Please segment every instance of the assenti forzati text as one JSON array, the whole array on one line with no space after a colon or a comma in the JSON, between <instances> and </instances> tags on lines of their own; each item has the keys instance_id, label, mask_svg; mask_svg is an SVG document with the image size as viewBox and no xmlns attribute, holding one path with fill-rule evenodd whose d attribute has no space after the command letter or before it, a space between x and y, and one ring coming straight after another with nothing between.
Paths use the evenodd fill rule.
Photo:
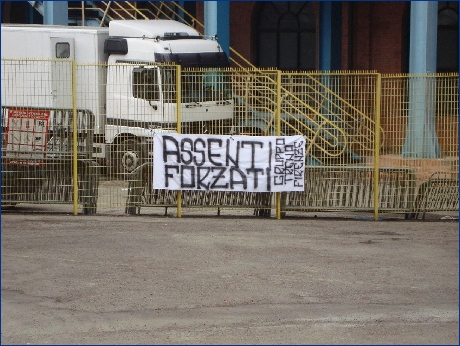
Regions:
<instances>
[{"instance_id":1,"label":"assenti forzati text","mask_svg":"<svg viewBox=\"0 0 460 346\"><path fill-rule=\"evenodd\" d=\"M263 192L292 191L303 191L304 185L305 151L305 139L301 136L240 136L206 135L156 134L154 138L154 189L183 190L205 190L228 191Z\"/></svg>"}]
</instances>

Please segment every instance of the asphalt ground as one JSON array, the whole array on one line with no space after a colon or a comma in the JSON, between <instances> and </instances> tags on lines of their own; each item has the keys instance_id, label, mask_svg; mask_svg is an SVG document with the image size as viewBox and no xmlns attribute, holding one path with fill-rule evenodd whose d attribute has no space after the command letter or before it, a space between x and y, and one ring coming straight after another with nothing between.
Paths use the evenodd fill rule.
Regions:
<instances>
[{"instance_id":1,"label":"asphalt ground","mask_svg":"<svg viewBox=\"0 0 460 346\"><path fill-rule=\"evenodd\" d=\"M64 206L61 212L49 212L45 206L19 206L14 210L1 212L2 257L1 344L459 344L458 305L459 260L458 253L458 220L455 216L431 215L424 221L385 216L379 221L357 215L349 217L288 217L282 220L258 218L253 216L215 215L174 217L151 214L136 216L109 213L91 216L71 215L71 206Z\"/></svg>"}]
</instances>

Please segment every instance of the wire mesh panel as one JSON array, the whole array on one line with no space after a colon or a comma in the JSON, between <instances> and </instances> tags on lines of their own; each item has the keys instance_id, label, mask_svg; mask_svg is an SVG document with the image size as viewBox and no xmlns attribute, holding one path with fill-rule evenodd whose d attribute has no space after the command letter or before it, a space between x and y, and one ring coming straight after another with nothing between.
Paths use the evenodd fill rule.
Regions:
<instances>
[{"instance_id":1,"label":"wire mesh panel","mask_svg":"<svg viewBox=\"0 0 460 346\"><path fill-rule=\"evenodd\" d=\"M308 142L307 149L307 162L312 165L347 164L364 163L367 156L372 156L374 152L376 101L376 73L318 73L296 72L282 74L281 132L291 133L295 132L304 134Z\"/></svg>"},{"instance_id":2,"label":"wire mesh panel","mask_svg":"<svg viewBox=\"0 0 460 346\"><path fill-rule=\"evenodd\" d=\"M446 174L451 176L451 184L455 185L458 178L458 74L433 74L431 75L382 75L382 86L381 122L386 134L380 156L380 165L387 167L399 167L413 170L416 178L417 192L416 201L423 200L426 193L434 191L430 186L434 186L433 174ZM447 211L452 210L448 203L437 203L436 207L432 204L429 211ZM440 200L451 200L448 194L443 196L443 189L435 189Z\"/></svg>"},{"instance_id":3,"label":"wire mesh panel","mask_svg":"<svg viewBox=\"0 0 460 346\"><path fill-rule=\"evenodd\" d=\"M72 79L73 61L52 61L10 60L2 59L2 206L20 203L73 203L76 195L85 212L94 212L96 207L98 179L86 177L97 171L92 162L91 157L94 123L94 115L88 110L75 108Z\"/></svg>"},{"instance_id":4,"label":"wire mesh panel","mask_svg":"<svg viewBox=\"0 0 460 346\"><path fill-rule=\"evenodd\" d=\"M77 104L84 104L92 109L95 114L96 121L92 157L93 161L97 162L101 169L98 207L102 210L117 208L121 209L125 207L128 187L133 172L145 162L149 162L153 148L152 140L157 132L176 132L175 82L176 66L159 66L146 63L124 63L93 65L77 65Z\"/></svg>"},{"instance_id":5,"label":"wire mesh panel","mask_svg":"<svg viewBox=\"0 0 460 346\"><path fill-rule=\"evenodd\" d=\"M231 134L233 123L233 112L232 77L231 70L210 68L205 69L199 68L188 68L181 71L180 81L181 87L180 132L186 134Z\"/></svg>"},{"instance_id":6,"label":"wire mesh panel","mask_svg":"<svg viewBox=\"0 0 460 346\"><path fill-rule=\"evenodd\" d=\"M317 73L238 69L182 69L178 66L125 61L112 64L76 64L70 60L35 61L2 59L2 205L14 205L18 203L73 203L75 197L85 213L111 209L125 210L131 214L142 207L182 207L186 210L217 209L246 209L249 214L267 215L277 204L276 193L187 191L156 190L152 188L153 141L156 135L167 133L210 135L302 135L305 139L305 192L283 193L281 209L285 211L340 210L372 210L378 200L378 211L407 213L412 209L416 215L429 211L458 210L458 202L452 193L458 185L458 74L412 75L380 75L370 72Z\"/></svg>"},{"instance_id":7,"label":"wire mesh panel","mask_svg":"<svg viewBox=\"0 0 460 346\"><path fill-rule=\"evenodd\" d=\"M181 207L187 210L195 209L212 209L216 211L218 216L223 209L251 209L251 213L260 216L269 216L273 205L273 193L237 192L211 191L198 191L184 190L181 194ZM126 212L129 214L140 214L141 208L150 207L156 207L165 208L165 215L167 212L167 208L176 208L179 202L177 198L177 191L158 189L153 189L153 164L147 163L138 168L135 173L135 177L129 184Z\"/></svg>"},{"instance_id":8,"label":"wire mesh panel","mask_svg":"<svg viewBox=\"0 0 460 346\"><path fill-rule=\"evenodd\" d=\"M272 76L262 74L258 71L253 73L244 70L224 69L183 69L180 76L181 91L179 119L180 123L180 133L185 134L216 135L260 135L269 131L276 132L274 119L276 112L276 73L272 72ZM272 207L271 195L268 199L259 193L243 192L181 191L180 203L177 197L177 191L159 190L152 189L153 171L151 167L147 166L132 175L133 179L129 185L127 212L132 214L138 207L151 207L155 206L167 208L180 204L184 211L210 209L215 209L219 212L224 209L249 209L251 213L263 214Z\"/></svg>"},{"instance_id":9,"label":"wire mesh panel","mask_svg":"<svg viewBox=\"0 0 460 346\"><path fill-rule=\"evenodd\" d=\"M177 191L152 191L146 194L138 187L148 185L152 178L139 170L142 165L152 163L153 139L157 134L179 132L186 134L240 134L245 127L240 118L234 117L233 71L226 69L183 69L173 65L149 64L121 62L96 68L90 65L78 65L78 80L84 87L79 88L79 102L91 105L99 120L94 144L93 159L99 163L104 174L101 179L98 208L129 208L134 200L136 205L153 206L153 200L158 207L171 206L171 196L176 197ZM106 93L102 95L91 91L97 89L97 79L90 77L96 73L101 76L105 74L107 80ZM197 199L183 190L183 207L198 207ZM203 207L218 207L220 203L207 205L203 202ZM249 207L243 204L232 203L236 207ZM250 134L254 134L255 125L251 125ZM133 191L141 194L133 197Z\"/></svg>"},{"instance_id":10,"label":"wire mesh panel","mask_svg":"<svg viewBox=\"0 0 460 346\"><path fill-rule=\"evenodd\" d=\"M314 166L306 168L305 181L305 192L289 192L283 196L283 202L282 211L365 211L372 212L374 208L374 172L372 167L364 166ZM410 213L413 207L415 183L414 173L409 169L387 168L380 168L378 179L378 208L380 212L399 212Z\"/></svg>"},{"instance_id":11,"label":"wire mesh panel","mask_svg":"<svg viewBox=\"0 0 460 346\"><path fill-rule=\"evenodd\" d=\"M455 199L451 198L453 189L458 195L458 74L435 74L430 75L382 75L382 91L381 122L386 134L380 157L380 165L413 169L416 179L417 191L415 207L417 216L421 211L445 211L458 210L458 203ZM450 179L439 179L434 176L447 175Z\"/></svg>"},{"instance_id":12,"label":"wire mesh panel","mask_svg":"<svg viewBox=\"0 0 460 346\"><path fill-rule=\"evenodd\" d=\"M232 69L232 83L234 102L234 113L232 133L238 134L255 135L270 135L272 136L277 134L277 124L276 120L278 96L277 90L278 82L277 72L272 70L268 70Z\"/></svg>"},{"instance_id":13,"label":"wire mesh panel","mask_svg":"<svg viewBox=\"0 0 460 346\"><path fill-rule=\"evenodd\" d=\"M382 97L381 118L382 126L387 134L381 151L381 160L391 162L392 158L400 164L412 165L416 169L417 179L422 180L428 179L431 174L436 171L442 171L439 167L444 166L447 171L458 166L458 142L458 75L439 75L417 76L403 75L395 76L382 76Z\"/></svg>"},{"instance_id":14,"label":"wire mesh panel","mask_svg":"<svg viewBox=\"0 0 460 346\"><path fill-rule=\"evenodd\" d=\"M439 211L458 211L458 203L459 199L458 190L459 186L457 173L436 172L432 174L428 180L423 182L418 188L417 196L413 210L414 214L413 216L417 218L421 214L424 219L426 212Z\"/></svg>"}]
</instances>

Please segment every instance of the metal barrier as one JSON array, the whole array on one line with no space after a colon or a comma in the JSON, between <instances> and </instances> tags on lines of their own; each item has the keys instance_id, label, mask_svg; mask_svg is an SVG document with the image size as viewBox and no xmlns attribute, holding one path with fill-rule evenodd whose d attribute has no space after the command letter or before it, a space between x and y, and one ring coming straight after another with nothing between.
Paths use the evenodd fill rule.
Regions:
<instances>
[{"instance_id":1,"label":"metal barrier","mask_svg":"<svg viewBox=\"0 0 460 346\"><path fill-rule=\"evenodd\" d=\"M14 206L19 203L56 204L74 204L73 191L74 187L73 180L73 162L68 159L49 159L45 162L34 162L29 159L27 164L9 161L8 159L2 159L2 207ZM77 166L78 198L78 203L82 205L84 214L95 214L97 210L98 189L99 179L98 165L92 161L88 160L78 160Z\"/></svg>"},{"instance_id":2,"label":"metal barrier","mask_svg":"<svg viewBox=\"0 0 460 346\"><path fill-rule=\"evenodd\" d=\"M447 181L432 177L433 172L458 175L458 74L439 74L426 76L394 75L349 71L329 73L290 72L234 69L182 69L173 65L159 65L154 68L135 68L133 63L111 65L101 64L77 64L73 61L19 61L2 59L2 83L10 87L2 89L2 203L82 203L85 213L117 208L136 215L143 207L176 207L217 209L218 214L222 208L249 209L260 216L268 216L274 207L283 212L323 210L371 211L421 214L427 211L459 210L454 191L458 183L452 178ZM282 195L284 203L279 203L272 193L234 193L152 190L151 147L155 133L169 132L203 134L287 135L302 134L305 138L306 191L302 193L287 193ZM159 71L164 88L155 100L144 100L153 84L141 83L141 73ZM109 72L123 79L109 85L106 78ZM429 99L430 112L418 102L411 102L416 95L418 100ZM137 76L136 89L132 84L132 76ZM210 90L203 82L214 84Z\"/></svg>"},{"instance_id":3,"label":"metal barrier","mask_svg":"<svg viewBox=\"0 0 460 346\"><path fill-rule=\"evenodd\" d=\"M100 175L100 169L98 164L92 160L94 121L94 115L88 110L76 110L76 118L72 109L37 108L31 107L15 107L4 105L2 111L2 208L16 205L20 203L53 204L80 204L84 214L94 214L97 210L98 190Z\"/></svg>"},{"instance_id":4,"label":"metal barrier","mask_svg":"<svg viewBox=\"0 0 460 346\"><path fill-rule=\"evenodd\" d=\"M281 204L281 212L285 215L287 211L373 211L374 192L373 187L373 167L316 166L307 168L305 175L305 192L294 192L282 193ZM218 209L226 207L253 208L256 215L269 216L271 209L276 207L273 193L260 193L193 191L182 191L182 207L201 207L210 206ZM379 212L399 212L408 214L412 212L415 195L415 176L412 170L408 169L388 168L381 168L379 180ZM177 191L159 190L153 189L153 166L145 163L134 175L130 181L125 213L132 214L140 214L141 207L165 207L165 213L168 207L177 207Z\"/></svg>"},{"instance_id":5,"label":"metal barrier","mask_svg":"<svg viewBox=\"0 0 460 346\"><path fill-rule=\"evenodd\" d=\"M200 208L205 207L217 209L217 215L220 215L221 208L247 208L254 209L254 215L261 216L270 216L270 212L272 207L272 193L239 192L207 191L198 191L184 190L180 192L181 194L181 208ZM140 214L141 208L146 207L156 207L165 208L165 216L169 207L178 208L178 191L164 190L153 189L153 165L150 163L145 163L134 172L129 180L128 191L125 212L131 215Z\"/></svg>"},{"instance_id":6,"label":"metal barrier","mask_svg":"<svg viewBox=\"0 0 460 346\"><path fill-rule=\"evenodd\" d=\"M283 217L290 211L314 212L323 211L363 211L372 212L374 208L373 167L314 166L306 168L305 179L305 192L290 192L281 194L281 212ZM404 213L407 218L418 218L421 213L424 220L426 212L447 211L458 211L458 178L437 172L429 179L416 188L416 178L413 170L405 168L379 168L378 210L382 212ZM271 215L271 209L276 208L275 194L268 193L221 192L203 191L181 191L181 207L186 208L207 207L216 208L219 216L221 208L254 208L254 215L267 217ZM168 207L178 208L177 191L159 190L153 189L153 164L145 164L138 168L129 183L125 213L133 215L141 213L141 208L148 207L164 207L166 216Z\"/></svg>"},{"instance_id":7,"label":"metal barrier","mask_svg":"<svg viewBox=\"0 0 460 346\"><path fill-rule=\"evenodd\" d=\"M458 117L459 77L458 73L446 74L412 75L405 74L381 75L381 85L380 124L385 134L380 154L382 156L418 158L420 163L428 159L454 157L458 158ZM425 147L420 146L419 150L411 144L420 140L430 144ZM427 154L432 151L436 154L431 156Z\"/></svg>"},{"instance_id":8,"label":"metal barrier","mask_svg":"<svg viewBox=\"0 0 460 346\"><path fill-rule=\"evenodd\" d=\"M314 167L307 167L305 173L305 192L290 192L283 194L281 209L283 213L290 211L302 211L306 212L321 211L373 211L375 193L373 168L366 166L361 167L353 166L318 166ZM379 168L378 212L392 212L411 213L415 194L415 175L411 169L399 168Z\"/></svg>"},{"instance_id":9,"label":"metal barrier","mask_svg":"<svg viewBox=\"0 0 460 346\"><path fill-rule=\"evenodd\" d=\"M443 172L437 172L432 175L429 180L422 183L418 188L417 196L415 200L412 216L414 218L418 218L421 214L423 219L425 219L426 212L445 211L458 211L459 205L459 186L458 175L442 173Z\"/></svg>"}]
</instances>

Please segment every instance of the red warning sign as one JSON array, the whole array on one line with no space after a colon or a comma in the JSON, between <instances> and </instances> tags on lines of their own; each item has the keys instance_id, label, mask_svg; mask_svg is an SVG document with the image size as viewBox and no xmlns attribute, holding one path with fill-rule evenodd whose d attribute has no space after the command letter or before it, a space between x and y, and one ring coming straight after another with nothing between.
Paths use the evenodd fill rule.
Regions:
<instances>
[{"instance_id":1,"label":"red warning sign","mask_svg":"<svg viewBox=\"0 0 460 346\"><path fill-rule=\"evenodd\" d=\"M6 137L7 141L6 146L7 151L5 156L12 159L16 159L22 163L26 163L25 159L31 159L44 158L46 149L49 127L50 111L46 110L13 108L8 110L7 119Z\"/></svg>"}]
</instances>

